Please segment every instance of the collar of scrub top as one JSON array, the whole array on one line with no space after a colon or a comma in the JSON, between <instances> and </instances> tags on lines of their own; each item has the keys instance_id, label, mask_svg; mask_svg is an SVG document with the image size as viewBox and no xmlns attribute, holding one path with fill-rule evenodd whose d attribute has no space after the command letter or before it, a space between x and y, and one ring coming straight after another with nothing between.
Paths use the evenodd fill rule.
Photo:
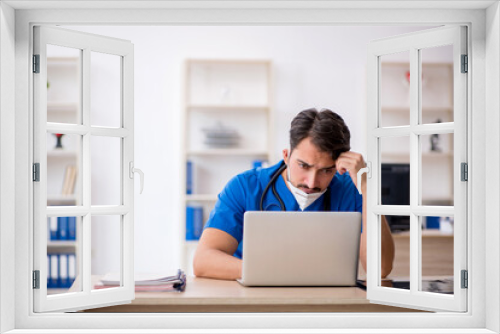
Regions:
<instances>
[{"instance_id":1,"label":"collar of scrub top","mask_svg":"<svg viewBox=\"0 0 500 334\"><path fill-rule=\"evenodd\" d=\"M283 160L281 164L276 172L272 175L271 179L265 188L262 194L260 202L260 211L265 211L263 207L264 198L268 191L271 186L272 191L274 195L278 200L281 211L287 211L284 204L276 189L275 185L278 178L281 174L287 167L287 166ZM324 195L324 211L331 211L331 191L329 185ZM270 206L276 205L277 204L272 204L266 207L266 211Z\"/></svg>"}]
</instances>

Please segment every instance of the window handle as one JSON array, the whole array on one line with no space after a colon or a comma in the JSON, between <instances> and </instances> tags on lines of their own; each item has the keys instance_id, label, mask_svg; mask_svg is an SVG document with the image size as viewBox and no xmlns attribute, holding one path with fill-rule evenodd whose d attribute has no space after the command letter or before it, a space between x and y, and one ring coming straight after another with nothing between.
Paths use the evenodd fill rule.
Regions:
<instances>
[{"instance_id":1,"label":"window handle","mask_svg":"<svg viewBox=\"0 0 500 334\"><path fill-rule=\"evenodd\" d=\"M371 162L367 162L367 166L363 168L360 169L357 173L357 188L359 193L362 194L361 188L361 184L362 180L361 178L362 174L367 173L367 177L370 178L371 178Z\"/></svg>"},{"instance_id":2,"label":"window handle","mask_svg":"<svg viewBox=\"0 0 500 334\"><path fill-rule=\"evenodd\" d=\"M134 179L134 173L139 173L140 177L140 186L141 184L140 194L142 194L144 185L144 174L140 169L134 168L134 162L130 162L129 165L129 175L131 179Z\"/></svg>"}]
</instances>

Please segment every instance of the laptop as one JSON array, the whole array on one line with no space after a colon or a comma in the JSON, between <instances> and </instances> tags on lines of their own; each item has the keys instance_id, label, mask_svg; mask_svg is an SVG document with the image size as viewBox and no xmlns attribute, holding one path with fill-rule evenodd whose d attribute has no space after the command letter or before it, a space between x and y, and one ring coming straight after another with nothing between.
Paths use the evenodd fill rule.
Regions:
<instances>
[{"instance_id":1,"label":"laptop","mask_svg":"<svg viewBox=\"0 0 500 334\"><path fill-rule=\"evenodd\" d=\"M357 212L270 212L254 211L245 213L244 220L242 278L237 281L246 286L356 286L361 225L361 213Z\"/></svg>"}]
</instances>

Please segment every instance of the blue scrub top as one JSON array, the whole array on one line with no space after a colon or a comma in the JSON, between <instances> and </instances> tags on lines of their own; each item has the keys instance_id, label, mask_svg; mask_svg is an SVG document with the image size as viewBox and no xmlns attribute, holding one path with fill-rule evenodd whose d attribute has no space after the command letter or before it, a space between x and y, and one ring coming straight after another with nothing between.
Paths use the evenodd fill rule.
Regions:
<instances>
[{"instance_id":1,"label":"blue scrub top","mask_svg":"<svg viewBox=\"0 0 500 334\"><path fill-rule=\"evenodd\" d=\"M239 244L234 256L241 259L242 255L243 223L243 216L246 211L260 211L260 202L263 191L274 174L279 168L282 162L268 168L255 168L242 173L232 178L218 196L218 200L204 228L216 228L226 232L235 238ZM331 211L346 212L362 212L362 197L353 183L348 172L341 175L337 172L330 184L331 192ZM286 211L302 211L294 197L286 185L282 177L278 177L275 184L276 190L284 203ZM263 204L264 211L280 211L279 202L270 188L266 194ZM324 194L303 211L323 211L324 207Z\"/></svg>"}]
</instances>

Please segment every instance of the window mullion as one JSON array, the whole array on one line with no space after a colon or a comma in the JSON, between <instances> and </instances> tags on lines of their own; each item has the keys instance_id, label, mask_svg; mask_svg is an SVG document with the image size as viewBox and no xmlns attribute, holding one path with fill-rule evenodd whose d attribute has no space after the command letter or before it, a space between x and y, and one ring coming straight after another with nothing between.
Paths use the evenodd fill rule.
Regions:
<instances>
[{"instance_id":1,"label":"window mullion","mask_svg":"<svg viewBox=\"0 0 500 334\"><path fill-rule=\"evenodd\" d=\"M83 157L82 162L82 176L83 196L82 200L83 206L90 209L83 217L82 228L83 232L82 239L82 247L80 248L82 261L82 268L81 272L83 292L90 293L92 287L91 276L91 216L90 212L91 200L91 171L90 130L83 135L82 146ZM82 123L85 128L90 129L90 105L91 100L90 91L90 49L83 49L82 66Z\"/></svg>"},{"instance_id":2,"label":"window mullion","mask_svg":"<svg viewBox=\"0 0 500 334\"><path fill-rule=\"evenodd\" d=\"M420 191L420 179L421 168L419 160L419 151L420 151L418 135L414 132L419 123L420 91L420 87L421 69L419 59L418 49L411 47L410 52L410 130L410 197L410 206L411 210L410 217L410 290L412 294L418 292L420 254L421 256L420 248L418 222L418 218L413 211L419 204L418 198Z\"/></svg>"}]
</instances>

